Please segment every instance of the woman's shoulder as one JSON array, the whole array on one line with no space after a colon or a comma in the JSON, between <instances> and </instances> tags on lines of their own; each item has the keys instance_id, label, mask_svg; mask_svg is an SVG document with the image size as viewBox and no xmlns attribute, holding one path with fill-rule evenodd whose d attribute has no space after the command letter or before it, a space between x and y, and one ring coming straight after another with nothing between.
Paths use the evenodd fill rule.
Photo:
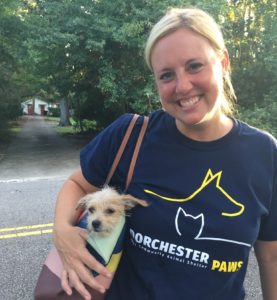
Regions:
<instances>
[{"instance_id":1,"label":"woman's shoulder","mask_svg":"<svg viewBox=\"0 0 277 300\"><path fill-rule=\"evenodd\" d=\"M240 144L245 145L242 147L249 149L253 153L257 153L262 156L273 158L273 160L277 162L277 140L273 135L266 131L256 127L248 124L246 122L239 120L235 120L238 128L238 133Z\"/></svg>"},{"instance_id":2,"label":"woman's shoulder","mask_svg":"<svg viewBox=\"0 0 277 300\"><path fill-rule=\"evenodd\" d=\"M250 138L261 142L262 141L269 143L271 143L276 146L277 142L276 138L273 135L266 131L257 127L251 125L241 120L236 119L237 127L238 125L239 134Z\"/></svg>"},{"instance_id":3,"label":"woman's shoulder","mask_svg":"<svg viewBox=\"0 0 277 300\"><path fill-rule=\"evenodd\" d=\"M148 118L149 122L148 127L157 126L162 126L163 123L166 122L169 117L167 113L161 109L162 110L157 110L152 112L147 115L139 115L137 120L135 126L139 127L142 123L144 118ZM116 119L109 127L110 127L116 130L117 129L126 129L134 115L133 113L125 113Z\"/></svg>"}]
</instances>

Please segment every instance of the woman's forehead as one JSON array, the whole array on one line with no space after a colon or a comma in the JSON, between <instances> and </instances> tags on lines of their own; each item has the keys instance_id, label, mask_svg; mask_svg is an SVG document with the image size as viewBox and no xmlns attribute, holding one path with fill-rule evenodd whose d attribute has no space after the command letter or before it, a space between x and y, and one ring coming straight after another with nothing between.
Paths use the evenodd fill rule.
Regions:
<instances>
[{"instance_id":1,"label":"woman's forehead","mask_svg":"<svg viewBox=\"0 0 277 300\"><path fill-rule=\"evenodd\" d=\"M196 33L188 29L178 29L178 30L165 36L158 41L153 48L151 56L151 62L154 69L158 64L160 69L164 65L178 62L179 59L184 63L194 60L203 59L207 59L211 57L211 56L215 56L215 52L207 39Z\"/></svg>"}]
</instances>

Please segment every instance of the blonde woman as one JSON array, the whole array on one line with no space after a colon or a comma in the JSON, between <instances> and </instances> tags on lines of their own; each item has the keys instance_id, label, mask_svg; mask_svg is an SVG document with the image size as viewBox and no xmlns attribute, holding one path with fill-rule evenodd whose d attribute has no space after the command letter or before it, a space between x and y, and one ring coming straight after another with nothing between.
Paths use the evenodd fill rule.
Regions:
<instances>
[{"instance_id":1,"label":"blonde woman","mask_svg":"<svg viewBox=\"0 0 277 300\"><path fill-rule=\"evenodd\" d=\"M220 28L207 13L197 9L172 9L153 27L145 48L146 61L154 76L161 101L162 109L150 114L149 125L143 141L129 193L151 203L149 208L135 208L128 221L128 228L123 256L106 299L111 300L147 299L154 300L196 300L211 299L223 300L245 299L243 284L250 250L254 245L259 263L264 300L277 300L277 193L276 189L277 163L277 151L276 140L271 136L232 117L235 95L230 79L229 59ZM55 222L55 243L64 263L62 285L69 295L73 287L86 299L91 299L84 283L103 292L103 287L96 283L88 269L93 269L108 277L110 273L89 255L84 246L85 234L73 226L75 220L74 207L82 194L96 190L102 186L112 161L131 116L126 113L97 136L81 153L81 170L73 174L61 190L57 202ZM126 173L135 140L136 132L112 181L112 185L123 191Z\"/></svg>"}]
</instances>

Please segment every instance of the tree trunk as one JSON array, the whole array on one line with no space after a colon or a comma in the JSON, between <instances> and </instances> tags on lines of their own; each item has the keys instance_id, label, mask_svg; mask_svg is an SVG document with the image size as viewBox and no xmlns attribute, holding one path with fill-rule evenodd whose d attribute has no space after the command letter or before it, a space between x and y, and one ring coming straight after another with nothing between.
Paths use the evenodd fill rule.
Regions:
<instances>
[{"instance_id":1,"label":"tree trunk","mask_svg":"<svg viewBox=\"0 0 277 300\"><path fill-rule=\"evenodd\" d=\"M66 99L61 99L60 102L60 117L59 126L63 127L65 126L69 126L71 125L70 120L69 112L68 103Z\"/></svg>"}]
</instances>

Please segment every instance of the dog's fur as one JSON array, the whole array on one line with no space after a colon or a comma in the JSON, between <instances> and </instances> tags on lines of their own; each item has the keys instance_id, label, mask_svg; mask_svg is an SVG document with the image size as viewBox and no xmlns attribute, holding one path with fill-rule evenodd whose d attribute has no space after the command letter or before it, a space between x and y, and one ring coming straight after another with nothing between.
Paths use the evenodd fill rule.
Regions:
<instances>
[{"instance_id":1,"label":"dog's fur","mask_svg":"<svg viewBox=\"0 0 277 300\"><path fill-rule=\"evenodd\" d=\"M88 194L79 200L78 204L76 209L82 208L83 210L87 210L88 214L88 224L87 229L94 234L100 236L107 236L113 229L119 220L120 216L125 215L125 212L131 209L138 204L145 207L149 205L146 201L138 199L128 194L119 194L113 187L105 186L104 188L96 192Z\"/></svg>"}]
</instances>

